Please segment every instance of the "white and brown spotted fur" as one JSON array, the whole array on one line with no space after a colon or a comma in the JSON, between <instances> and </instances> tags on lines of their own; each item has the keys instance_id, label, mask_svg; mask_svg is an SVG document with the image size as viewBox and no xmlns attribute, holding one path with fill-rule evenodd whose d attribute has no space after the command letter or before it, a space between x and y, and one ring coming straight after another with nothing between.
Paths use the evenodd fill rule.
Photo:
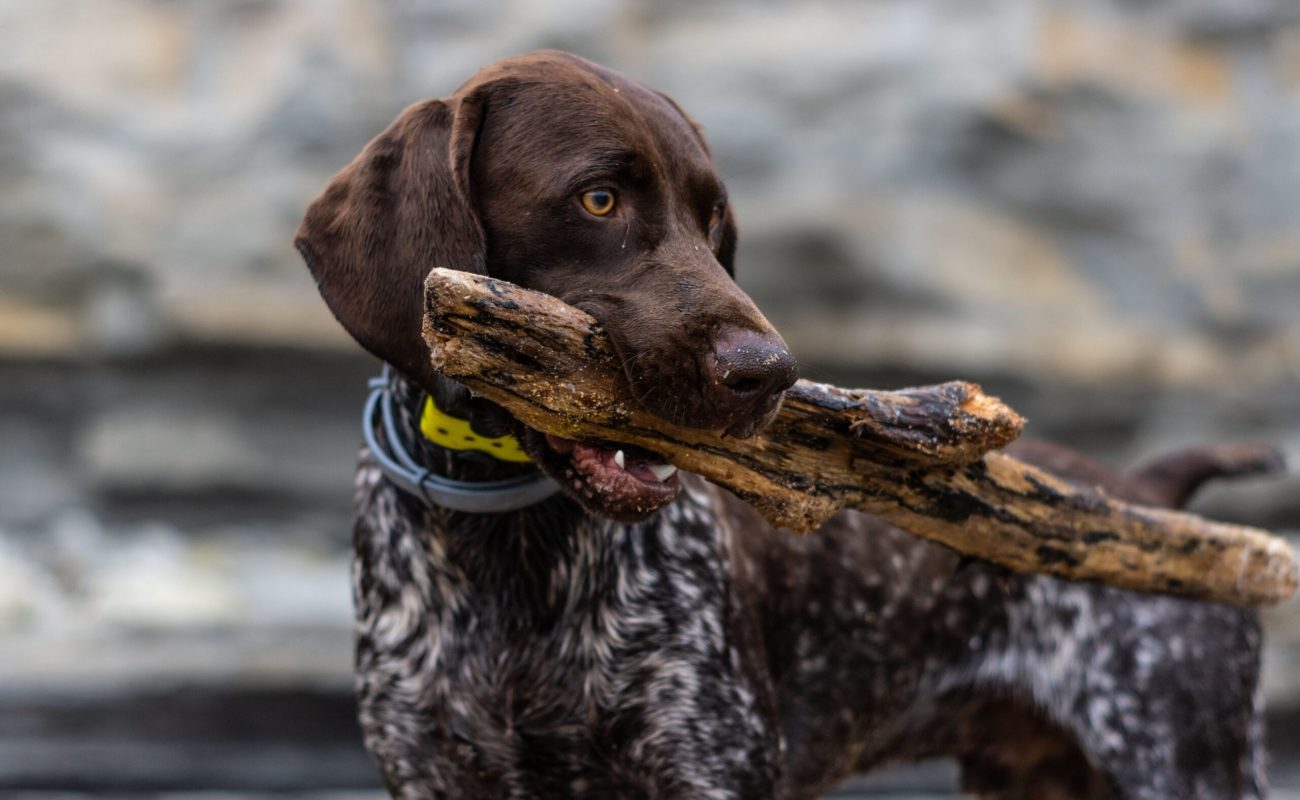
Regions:
<instances>
[{"instance_id":1,"label":"white and brown spotted fur","mask_svg":"<svg viewBox=\"0 0 1300 800\"><path fill-rule=\"evenodd\" d=\"M365 452L357 478L354 573L361 726L390 791L397 798L796 799L817 797L847 775L889 763L943 755L958 759L966 789L989 798L1111 798L1135 800L1259 798L1264 790L1258 675L1261 633L1252 611L1003 572L959 557L863 514L843 513L806 538L775 529L728 493L688 475L674 500L632 522L625 508L605 515L590 497L563 493L516 513L472 514L431 507L388 481ZM562 243L546 239L564 226L552 220L531 234L525 212L548 207L527 176L582 150L607 115L625 114L669 181L708 153L679 108L620 76L564 54L544 53L496 64L449 100L410 109L316 201L298 240L333 311L363 344L406 374L391 381L402 445L434 472L466 480L507 476L534 467L465 460L422 439L416 420L426 391L486 432L517 432L544 470L556 468L539 437L430 371L419 338L419 281L433 263L486 271L582 304L612 329L630 314L637 329L610 334L646 372L628 373L647 405L680 420L755 427L772 409L769 399L694 385L709 378L702 366L675 373L650 336L671 339L676 324L699 326L682 341L717 351L729 324L778 342L735 294L722 314L690 292L730 281L735 232L729 210L718 224L714 183L693 181L704 204L664 200L679 215L628 222L632 253L609 249L577 222ZM1021 456L1136 501L1177 504L1205 478L1273 466L1267 449L1188 451L1122 477L1065 450L1031 444ZM525 244L564 266L520 265ZM560 114L566 103L596 103L579 116ZM658 272L636 267L649 251ZM543 92L547 102L530 105L526 93ZM645 290L667 270L673 282Z\"/></svg>"}]
</instances>

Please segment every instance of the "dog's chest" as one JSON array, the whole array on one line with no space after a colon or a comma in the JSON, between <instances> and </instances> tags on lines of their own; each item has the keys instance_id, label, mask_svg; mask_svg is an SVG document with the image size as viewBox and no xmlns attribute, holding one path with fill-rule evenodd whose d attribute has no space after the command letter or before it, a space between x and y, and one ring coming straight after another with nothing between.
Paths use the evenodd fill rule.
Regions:
<instances>
[{"instance_id":1,"label":"dog's chest","mask_svg":"<svg viewBox=\"0 0 1300 800\"><path fill-rule=\"evenodd\" d=\"M390 486L362 477L353 581L358 625L358 683L367 742L381 760L406 759L434 780L454 774L462 787L468 770L487 782L486 795L518 783L532 787L550 781L565 796L638 796L637 786L663 786L666 779L697 790L739 782L751 783L774 771L770 701L753 672L751 643L734 611L726 541L714 522L707 495L690 492L645 524L619 525L581 516L571 530L544 534L498 551L500 558L520 561L467 568L458 562L435 515L413 515ZM518 553L543 544L557 551L534 558Z\"/></svg>"}]
</instances>

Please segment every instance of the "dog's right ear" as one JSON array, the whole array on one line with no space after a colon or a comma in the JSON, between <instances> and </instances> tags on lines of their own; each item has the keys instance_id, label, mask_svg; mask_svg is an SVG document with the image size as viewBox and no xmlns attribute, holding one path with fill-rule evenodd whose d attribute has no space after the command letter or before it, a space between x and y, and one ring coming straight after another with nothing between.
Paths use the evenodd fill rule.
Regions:
<instances>
[{"instance_id":1,"label":"dog's right ear","mask_svg":"<svg viewBox=\"0 0 1300 800\"><path fill-rule=\"evenodd\" d=\"M419 103L408 107L350 163L309 207L294 239L334 317L361 345L431 392L436 379L422 335L424 278L434 266L484 273L484 233L472 203L469 181L470 162L482 115L482 101L477 92L463 97Z\"/></svg>"}]
</instances>

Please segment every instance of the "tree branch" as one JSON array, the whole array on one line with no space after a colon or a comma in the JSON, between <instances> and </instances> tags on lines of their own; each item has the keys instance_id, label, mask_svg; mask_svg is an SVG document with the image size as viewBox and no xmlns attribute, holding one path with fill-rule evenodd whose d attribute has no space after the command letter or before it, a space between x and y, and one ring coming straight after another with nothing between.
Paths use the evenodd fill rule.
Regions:
<instances>
[{"instance_id":1,"label":"tree branch","mask_svg":"<svg viewBox=\"0 0 1300 800\"><path fill-rule=\"evenodd\" d=\"M554 298L482 276L435 268L426 282L425 334L436 369L504 407L530 427L565 438L610 440L643 447L738 494L774 524L800 532L812 531L840 508L855 508L877 515L921 537L940 542L964 554L1023 571L1241 604L1272 604L1292 596L1297 586L1297 561L1287 544L1261 530L1206 520L1195 515L1128 504L1097 490L1071 483L996 451L1018 436L1024 421L1014 412L970 383L956 382L895 392L845 389L802 381L789 391L776 420L756 437L741 440L667 423L633 403L624 374L601 326L592 317Z\"/></svg>"}]
</instances>

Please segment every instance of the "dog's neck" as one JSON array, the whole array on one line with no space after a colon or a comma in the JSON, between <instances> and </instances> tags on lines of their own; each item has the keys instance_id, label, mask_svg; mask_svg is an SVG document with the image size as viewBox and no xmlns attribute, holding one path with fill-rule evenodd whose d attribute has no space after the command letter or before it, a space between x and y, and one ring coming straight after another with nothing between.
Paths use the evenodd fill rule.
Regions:
<instances>
[{"instance_id":1,"label":"dog's neck","mask_svg":"<svg viewBox=\"0 0 1300 800\"><path fill-rule=\"evenodd\" d=\"M414 558L437 560L489 593L514 596L525 607L550 608L599 563L599 572L619 572L618 565L656 553L658 558L688 557L699 547L718 547L710 499L688 483L680 498L640 523L617 523L589 513L567 495L560 493L518 510L499 513L460 512L426 504L423 499L399 489L396 499L409 519L421 521L414 535L431 538L436 546L421 546ZM498 480L536 471L534 464L465 458L428 440L421 431L420 419L427 392L417 384L393 372L388 385L393 410L394 426L404 448L420 465L442 477L466 481ZM473 400L462 386L433 386L435 402L457 417L471 418ZM658 541L665 536L677 544ZM419 568L437 566L428 562Z\"/></svg>"},{"instance_id":2,"label":"dog's neck","mask_svg":"<svg viewBox=\"0 0 1300 800\"><path fill-rule=\"evenodd\" d=\"M420 522L410 533L425 542L411 550L390 547L372 557L403 562L389 571L395 574L413 574L442 569L456 575L467 591L475 591L519 617L513 624L542 622L575 591L597 591L585 583L614 581L625 558L647 549L646 541L661 536L658 515L641 523L621 524L592 515L562 492L520 510L498 513L471 513L430 506L417 496L399 490L396 500L405 510L403 516ZM408 454L421 465L443 477L467 481L499 480L537 470L533 464L466 458L433 443L424 436L419 423L427 392L415 383L394 373L388 382L396 432ZM446 387L436 387L435 403L447 403L447 412L468 419L471 411ZM688 502L697 521L704 512L697 500ZM684 536L685 527L678 523L673 538ZM669 548L660 542L649 550L661 553ZM680 510L671 507L658 513L680 514Z\"/></svg>"},{"instance_id":3,"label":"dog's neck","mask_svg":"<svg viewBox=\"0 0 1300 800\"><path fill-rule=\"evenodd\" d=\"M495 406L478 402L478 423L446 413L430 393L424 397L419 422L420 435L437 449L452 451L440 458L435 457L433 466L420 464L410 453L398 424L394 395L401 393L406 402L406 427L410 430L416 417L409 402L416 394L394 390L390 370L387 366L382 375L370 382L371 390L365 405L363 428L364 441L378 468L398 488L442 509L481 513L501 513L526 508L559 493L560 485L542 470L523 469L533 461L510 430L520 429L519 423ZM459 479L444 474L458 468L446 458L483 462L490 465L495 461L519 465L520 473L501 478ZM504 428L506 433L494 436L480 433L484 426ZM421 444L421 449L428 452L430 444Z\"/></svg>"}]
</instances>

